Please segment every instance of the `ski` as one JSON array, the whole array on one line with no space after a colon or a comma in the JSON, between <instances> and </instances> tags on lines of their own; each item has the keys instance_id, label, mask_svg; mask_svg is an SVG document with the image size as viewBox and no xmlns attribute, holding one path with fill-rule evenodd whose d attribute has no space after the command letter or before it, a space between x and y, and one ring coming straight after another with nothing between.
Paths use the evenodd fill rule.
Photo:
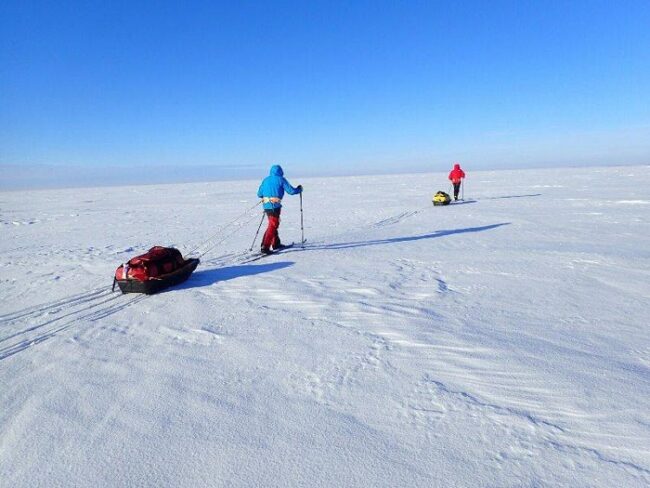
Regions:
<instances>
[{"instance_id":1,"label":"ski","mask_svg":"<svg viewBox=\"0 0 650 488\"><path fill-rule=\"evenodd\" d=\"M249 258L243 261L243 263L248 263L252 262L271 256L275 255L282 254L285 250L290 249L296 246L296 242L292 242L292 243L284 246L280 249L272 251L268 253L256 252L252 254Z\"/></svg>"}]
</instances>

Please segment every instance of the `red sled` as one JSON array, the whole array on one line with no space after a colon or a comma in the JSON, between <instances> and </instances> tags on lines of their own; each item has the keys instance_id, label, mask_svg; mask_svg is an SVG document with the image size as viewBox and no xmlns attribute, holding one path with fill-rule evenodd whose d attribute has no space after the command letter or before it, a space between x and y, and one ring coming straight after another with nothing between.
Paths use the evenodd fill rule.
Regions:
<instances>
[{"instance_id":1,"label":"red sled","mask_svg":"<svg viewBox=\"0 0 650 488\"><path fill-rule=\"evenodd\" d=\"M199 264L199 258L184 259L180 251L174 248L154 246L145 254L133 258L118 267L115 272L113 290L116 283L123 293L136 293L153 294L169 287L186 281Z\"/></svg>"}]
</instances>

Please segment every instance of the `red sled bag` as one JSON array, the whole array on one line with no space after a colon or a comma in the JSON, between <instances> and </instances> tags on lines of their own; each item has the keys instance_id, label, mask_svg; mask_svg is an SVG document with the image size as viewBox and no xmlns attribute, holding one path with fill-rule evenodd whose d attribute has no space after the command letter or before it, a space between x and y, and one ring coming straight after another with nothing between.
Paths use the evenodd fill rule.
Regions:
<instances>
[{"instance_id":1,"label":"red sled bag","mask_svg":"<svg viewBox=\"0 0 650 488\"><path fill-rule=\"evenodd\" d=\"M119 266L115 272L113 289L116 282L123 293L140 293L151 294L173 285L183 282L190 276L199 263L199 259L184 259L180 251L170 247L154 246L145 254L132 258L126 263Z\"/></svg>"}]
</instances>

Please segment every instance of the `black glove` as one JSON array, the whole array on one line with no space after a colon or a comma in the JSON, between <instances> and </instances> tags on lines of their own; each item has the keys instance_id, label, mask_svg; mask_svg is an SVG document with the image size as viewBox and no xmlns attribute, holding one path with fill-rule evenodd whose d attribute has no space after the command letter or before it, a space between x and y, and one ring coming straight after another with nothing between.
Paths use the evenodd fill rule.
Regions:
<instances>
[{"instance_id":1,"label":"black glove","mask_svg":"<svg viewBox=\"0 0 650 488\"><path fill-rule=\"evenodd\" d=\"M303 189L302 185L298 185L297 188L298 192L301 193L302 193Z\"/></svg>"}]
</instances>

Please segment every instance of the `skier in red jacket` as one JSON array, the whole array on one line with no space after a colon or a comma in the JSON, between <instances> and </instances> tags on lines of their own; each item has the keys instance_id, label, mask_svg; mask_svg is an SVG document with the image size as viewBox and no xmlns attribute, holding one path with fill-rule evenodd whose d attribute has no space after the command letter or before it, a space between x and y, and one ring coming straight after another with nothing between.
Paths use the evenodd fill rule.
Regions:
<instances>
[{"instance_id":1,"label":"skier in red jacket","mask_svg":"<svg viewBox=\"0 0 650 488\"><path fill-rule=\"evenodd\" d=\"M455 163L453 168L449 174L448 179L452 182L454 190L454 200L457 201L459 192L461 185L462 179L466 176L464 172L460 167L460 164Z\"/></svg>"}]
</instances>

